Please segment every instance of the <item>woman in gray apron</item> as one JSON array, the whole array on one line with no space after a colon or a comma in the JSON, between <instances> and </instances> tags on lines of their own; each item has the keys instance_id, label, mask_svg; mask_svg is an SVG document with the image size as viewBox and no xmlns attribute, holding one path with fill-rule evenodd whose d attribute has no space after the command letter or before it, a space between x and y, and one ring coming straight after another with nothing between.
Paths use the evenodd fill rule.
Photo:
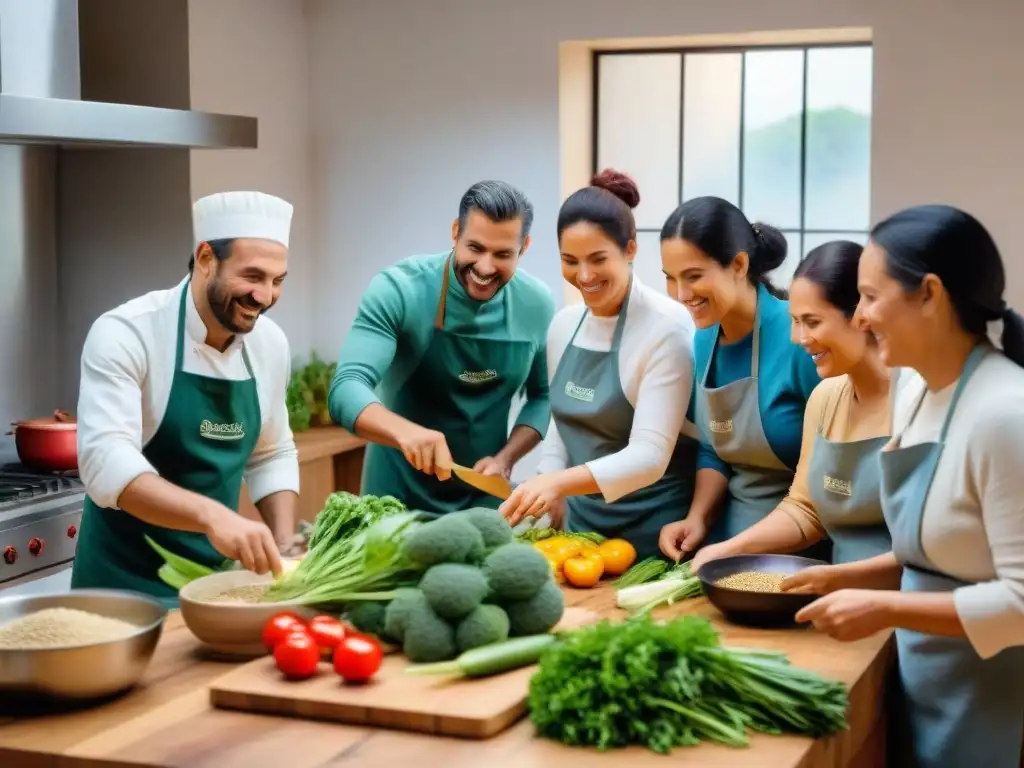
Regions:
<instances>
[{"instance_id":1,"label":"woman in gray apron","mask_svg":"<svg viewBox=\"0 0 1024 768\"><path fill-rule=\"evenodd\" d=\"M985 228L967 213L945 206L922 206L901 212L876 226L860 264L861 313L878 340L884 362L918 372L897 397L896 436L880 455L883 511L891 533L895 560L903 568L901 590L839 590L817 600L797 616L840 639L855 640L887 627L895 627L901 680L907 700L912 754L898 764L928 768L1019 768L1024 734L1024 517L1021 513L1024 415L1024 320L1004 303L1005 272L998 250ZM1002 351L988 341L988 323L1002 320Z\"/></svg>"},{"instance_id":2,"label":"woman in gray apron","mask_svg":"<svg viewBox=\"0 0 1024 768\"><path fill-rule=\"evenodd\" d=\"M581 291L585 306L567 306L553 320L548 337L549 370L554 372L550 389L553 424L542 446L537 476L519 486L501 508L513 525L526 515L537 518L558 511L564 498L566 530L597 532L607 537L628 539L641 558L657 555L659 531L691 504L696 448L693 425L685 435L685 413L692 376L692 326L685 311L659 291L643 286L632 273L631 264L636 251L636 230L632 209L640 200L634 182L622 174L607 170L567 199L559 212L558 231L564 278Z\"/></svg>"},{"instance_id":3,"label":"woman in gray apron","mask_svg":"<svg viewBox=\"0 0 1024 768\"><path fill-rule=\"evenodd\" d=\"M855 314L859 298L857 283L858 262L864 247L851 241L833 241L813 249L798 266L789 293L794 336L815 361L823 380L811 395L806 409L800 462L789 495L766 517L734 538L700 549L693 559L694 569L715 558L738 554L785 553L803 549L828 537L833 543L832 563L846 564L891 552L891 540L881 510L878 453L890 438L893 400L897 378L881 361L876 344ZM843 568L824 567L793 576L788 587L799 589L811 575L816 583L840 579Z\"/></svg>"},{"instance_id":4,"label":"woman in gray apron","mask_svg":"<svg viewBox=\"0 0 1024 768\"><path fill-rule=\"evenodd\" d=\"M662 263L670 294L689 310L698 328L694 342L696 381L691 406L701 439L693 504L682 516L662 529L660 547L669 558L678 559L703 543L717 543L733 537L760 521L781 502L791 485L799 457L806 400L820 380L813 360L792 340L787 295L772 284L768 275L785 261L788 243L780 232L764 224L752 224L736 206L718 197L701 197L682 204L667 220L661 232ZM827 542L807 554L827 557Z\"/></svg>"}]
</instances>

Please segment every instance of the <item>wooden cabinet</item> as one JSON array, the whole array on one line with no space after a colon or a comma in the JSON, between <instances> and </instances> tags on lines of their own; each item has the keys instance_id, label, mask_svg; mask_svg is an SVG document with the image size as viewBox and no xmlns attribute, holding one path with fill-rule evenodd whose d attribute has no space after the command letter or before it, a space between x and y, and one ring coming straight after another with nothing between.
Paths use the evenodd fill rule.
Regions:
<instances>
[{"instance_id":1,"label":"wooden cabinet","mask_svg":"<svg viewBox=\"0 0 1024 768\"><path fill-rule=\"evenodd\" d=\"M355 494L359 493L365 446L364 440L337 426L316 427L294 435L299 458L300 482L299 519L312 522L329 494L338 491L347 491ZM261 519L243 483L240 511L245 516L255 520Z\"/></svg>"}]
</instances>

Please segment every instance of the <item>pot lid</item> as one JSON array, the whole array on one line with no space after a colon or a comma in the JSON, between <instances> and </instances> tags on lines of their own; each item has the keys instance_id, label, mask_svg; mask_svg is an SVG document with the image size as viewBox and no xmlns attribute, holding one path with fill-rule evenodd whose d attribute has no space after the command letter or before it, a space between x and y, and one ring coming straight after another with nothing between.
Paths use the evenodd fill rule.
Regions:
<instances>
[{"instance_id":1,"label":"pot lid","mask_svg":"<svg viewBox=\"0 0 1024 768\"><path fill-rule=\"evenodd\" d=\"M57 409L52 416L26 420L16 421L11 424L16 428L23 428L38 429L56 431L77 430L77 424L75 418L66 412Z\"/></svg>"}]
</instances>

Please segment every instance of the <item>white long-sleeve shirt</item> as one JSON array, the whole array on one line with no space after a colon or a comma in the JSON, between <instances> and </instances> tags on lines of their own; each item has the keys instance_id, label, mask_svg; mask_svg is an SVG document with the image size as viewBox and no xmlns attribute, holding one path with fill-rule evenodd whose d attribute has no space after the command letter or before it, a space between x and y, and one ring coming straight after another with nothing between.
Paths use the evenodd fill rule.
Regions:
<instances>
[{"instance_id":1,"label":"white long-sleeve shirt","mask_svg":"<svg viewBox=\"0 0 1024 768\"><path fill-rule=\"evenodd\" d=\"M99 506L114 509L124 488L143 473L158 473L141 451L158 429L167 408L176 360L177 322L182 283L172 289L150 292L101 315L92 325L83 347L77 421L79 473L88 494ZM256 379L262 421L258 443L247 463L244 478L254 503L279 490L299 491L299 473L297 452L288 419L285 397L290 371L290 351L283 331L266 316L260 317L251 333L237 337L223 353L205 344L206 329L189 290L185 302L186 315L183 356L183 371L219 379L242 380L249 378L242 354L243 341Z\"/></svg>"},{"instance_id":2,"label":"white long-sleeve shirt","mask_svg":"<svg viewBox=\"0 0 1024 768\"><path fill-rule=\"evenodd\" d=\"M635 409L628 445L618 452L586 462L605 500L611 502L655 482L664 475L679 435L697 436L696 427L685 418L692 387L694 325L687 310L664 294L646 286L634 275L627 314L618 356L620 381L625 397ZM584 304L574 304L559 310L548 330L547 349L549 377L553 380L560 360L586 308ZM573 342L573 346L598 351L609 351L618 317L598 317L588 313ZM558 471L567 467L568 459L565 446L553 419L541 448L538 473Z\"/></svg>"},{"instance_id":3,"label":"white long-sleeve shirt","mask_svg":"<svg viewBox=\"0 0 1024 768\"><path fill-rule=\"evenodd\" d=\"M953 591L956 610L972 645L982 658L989 658L1008 647L1024 645L1024 442L1024 370L999 353L991 353L981 362L964 389L954 413L925 506L921 532L923 550L938 570L970 583ZM955 388L955 382L939 392L926 394L918 413L903 436L904 446L937 440ZM895 428L897 434L903 429L926 386L918 374L905 373L915 378L897 392Z\"/></svg>"}]
</instances>

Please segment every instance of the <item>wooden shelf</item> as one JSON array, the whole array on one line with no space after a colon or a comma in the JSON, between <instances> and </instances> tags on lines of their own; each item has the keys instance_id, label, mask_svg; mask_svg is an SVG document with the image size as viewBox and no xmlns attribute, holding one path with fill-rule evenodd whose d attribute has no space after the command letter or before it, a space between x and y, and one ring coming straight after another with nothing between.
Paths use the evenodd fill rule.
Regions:
<instances>
[{"instance_id":1,"label":"wooden shelf","mask_svg":"<svg viewBox=\"0 0 1024 768\"><path fill-rule=\"evenodd\" d=\"M326 498L333 492L346 491L356 494L360 493L362 466L366 441L337 426L313 427L306 431L294 434L298 454L300 477L299 519L311 522L322 508ZM259 514L252 502L243 482L240 512L249 519L260 520Z\"/></svg>"}]
</instances>

